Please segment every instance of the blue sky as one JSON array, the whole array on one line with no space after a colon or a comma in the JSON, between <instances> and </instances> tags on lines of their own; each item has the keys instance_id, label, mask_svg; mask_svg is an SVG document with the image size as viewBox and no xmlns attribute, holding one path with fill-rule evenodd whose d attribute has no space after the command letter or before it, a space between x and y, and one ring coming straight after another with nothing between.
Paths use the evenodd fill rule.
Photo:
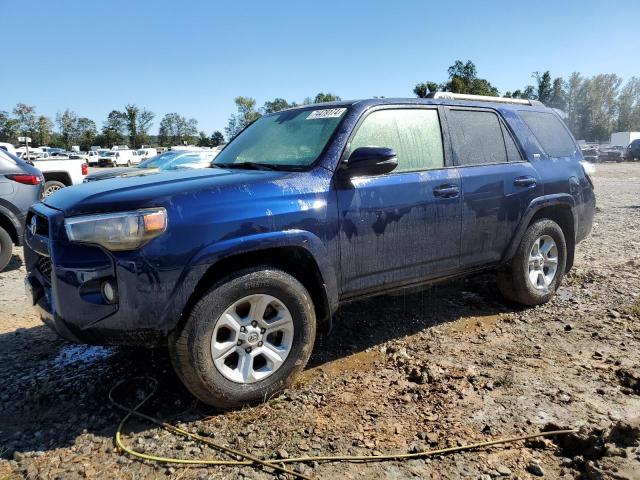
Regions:
<instances>
[{"instance_id":1,"label":"blue sky","mask_svg":"<svg viewBox=\"0 0 640 480\"><path fill-rule=\"evenodd\" d=\"M321 91L336 93L344 99L377 96L408 97L417 82L432 80L440 82L455 59L474 60L480 77L489 79L502 93L531 83L531 72L551 70L553 76L567 76L575 70L584 74L615 73L626 79L640 73L638 29L640 1L621 1L453 2L403 1L228 1L40 0L3 1L3 38L0 110L11 110L17 101L37 106L37 111L53 117L66 107L95 120L99 128L109 111L133 102L156 113L156 125L164 113L173 112L196 118L204 131L222 130L234 109L233 98L239 95L255 97L259 105L277 96L298 102Z\"/></svg>"}]
</instances>

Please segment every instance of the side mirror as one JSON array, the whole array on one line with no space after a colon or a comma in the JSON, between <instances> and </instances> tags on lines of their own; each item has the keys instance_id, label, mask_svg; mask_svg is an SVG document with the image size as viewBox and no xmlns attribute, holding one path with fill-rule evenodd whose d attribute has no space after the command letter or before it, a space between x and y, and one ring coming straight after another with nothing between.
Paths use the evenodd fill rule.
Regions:
<instances>
[{"instance_id":1,"label":"side mirror","mask_svg":"<svg viewBox=\"0 0 640 480\"><path fill-rule=\"evenodd\" d=\"M369 176L385 174L394 170L398 164L395 150L385 147L368 146L356 148L351 154L344 168L349 176Z\"/></svg>"}]
</instances>

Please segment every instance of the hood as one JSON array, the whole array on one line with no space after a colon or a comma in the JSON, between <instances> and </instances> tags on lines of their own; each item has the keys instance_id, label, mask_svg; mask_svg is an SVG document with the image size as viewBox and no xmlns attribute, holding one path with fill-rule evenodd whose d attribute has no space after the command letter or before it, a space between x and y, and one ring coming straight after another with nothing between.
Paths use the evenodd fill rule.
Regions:
<instances>
[{"instance_id":1,"label":"hood","mask_svg":"<svg viewBox=\"0 0 640 480\"><path fill-rule=\"evenodd\" d=\"M159 206L169 207L180 196L192 196L219 191L225 188L241 188L246 189L255 184L269 182L292 174L288 172L253 170L208 168L196 170L161 171L150 175L128 176L90 182L62 189L42 201L48 206L63 211L66 216L129 210Z\"/></svg>"}]
</instances>

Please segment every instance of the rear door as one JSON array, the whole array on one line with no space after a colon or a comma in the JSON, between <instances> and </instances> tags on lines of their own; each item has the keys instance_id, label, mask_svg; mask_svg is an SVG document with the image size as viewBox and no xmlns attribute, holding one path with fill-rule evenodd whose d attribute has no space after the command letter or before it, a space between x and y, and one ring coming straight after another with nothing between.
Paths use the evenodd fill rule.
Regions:
<instances>
[{"instance_id":1,"label":"rear door","mask_svg":"<svg viewBox=\"0 0 640 480\"><path fill-rule=\"evenodd\" d=\"M400 284L407 284L457 270L459 262L461 213L460 198L460 181L457 170L451 164L440 121L441 113L437 107L422 107L396 106L371 111L358 125L347 149L346 155L360 146L377 146L393 148L397 152L398 167L388 175L354 178L339 182L336 187L340 220L341 281L343 298Z\"/></svg>"},{"instance_id":2,"label":"rear door","mask_svg":"<svg viewBox=\"0 0 640 480\"><path fill-rule=\"evenodd\" d=\"M462 192L461 267L486 265L500 261L529 203L543 191L538 173L529 162L525 161L512 133L495 110L487 108L446 107L446 112L454 155L454 161L460 172Z\"/></svg>"}]
</instances>

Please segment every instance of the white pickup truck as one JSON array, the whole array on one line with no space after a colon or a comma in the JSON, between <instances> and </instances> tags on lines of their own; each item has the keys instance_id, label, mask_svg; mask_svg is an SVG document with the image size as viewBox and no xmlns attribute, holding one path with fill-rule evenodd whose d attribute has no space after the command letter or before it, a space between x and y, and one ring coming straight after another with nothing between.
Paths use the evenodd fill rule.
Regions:
<instances>
[{"instance_id":1,"label":"white pickup truck","mask_svg":"<svg viewBox=\"0 0 640 480\"><path fill-rule=\"evenodd\" d=\"M45 197L65 187L83 183L84 178L88 173L87 164L84 159L59 159L51 158L49 159L36 159L29 162L42 172L45 180L44 190L43 194Z\"/></svg>"}]
</instances>

